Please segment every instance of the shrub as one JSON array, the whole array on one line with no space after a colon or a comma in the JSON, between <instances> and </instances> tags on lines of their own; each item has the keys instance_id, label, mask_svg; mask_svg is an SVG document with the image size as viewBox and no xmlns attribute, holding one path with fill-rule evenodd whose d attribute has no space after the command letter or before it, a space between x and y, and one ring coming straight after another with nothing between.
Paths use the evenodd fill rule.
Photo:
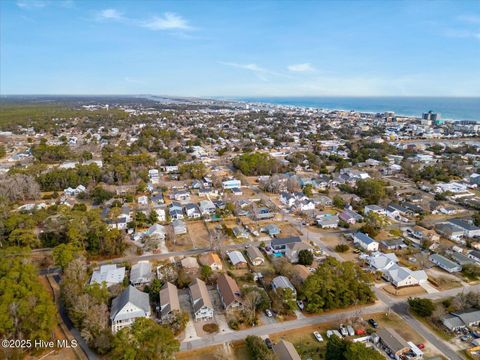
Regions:
<instances>
[{"instance_id":1,"label":"shrub","mask_svg":"<svg viewBox=\"0 0 480 360\"><path fill-rule=\"evenodd\" d=\"M409 306L413 313L417 314L418 316L425 317L431 316L433 312L435 309L435 304L430 299L414 298L409 298L408 301Z\"/></svg>"},{"instance_id":2,"label":"shrub","mask_svg":"<svg viewBox=\"0 0 480 360\"><path fill-rule=\"evenodd\" d=\"M349 246L346 244L339 244L335 246L335 251L341 253L347 252L349 250Z\"/></svg>"}]
</instances>

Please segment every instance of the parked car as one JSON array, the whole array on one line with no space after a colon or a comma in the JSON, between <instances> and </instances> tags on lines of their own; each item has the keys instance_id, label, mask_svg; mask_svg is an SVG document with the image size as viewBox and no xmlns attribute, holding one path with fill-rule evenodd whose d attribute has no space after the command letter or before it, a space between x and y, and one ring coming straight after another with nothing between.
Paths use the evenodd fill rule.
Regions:
<instances>
[{"instance_id":1,"label":"parked car","mask_svg":"<svg viewBox=\"0 0 480 360\"><path fill-rule=\"evenodd\" d=\"M373 328L377 328L378 327L378 323L373 319L369 319L368 322Z\"/></svg>"},{"instance_id":2,"label":"parked car","mask_svg":"<svg viewBox=\"0 0 480 360\"><path fill-rule=\"evenodd\" d=\"M266 316L270 318L273 317L273 314L271 310L270 309L266 309L265 312Z\"/></svg>"},{"instance_id":3,"label":"parked car","mask_svg":"<svg viewBox=\"0 0 480 360\"><path fill-rule=\"evenodd\" d=\"M358 335L365 335L366 333L367 332L363 329L357 329L356 331L355 329L355 334Z\"/></svg>"},{"instance_id":4,"label":"parked car","mask_svg":"<svg viewBox=\"0 0 480 360\"><path fill-rule=\"evenodd\" d=\"M349 336L354 336L355 334L355 332L352 326L348 325L347 324L347 328L346 326L348 333Z\"/></svg>"},{"instance_id":5,"label":"parked car","mask_svg":"<svg viewBox=\"0 0 480 360\"><path fill-rule=\"evenodd\" d=\"M342 324L341 323L339 329L341 334L343 337L348 336L348 331L346 327Z\"/></svg>"},{"instance_id":6,"label":"parked car","mask_svg":"<svg viewBox=\"0 0 480 360\"><path fill-rule=\"evenodd\" d=\"M297 300L297 304L300 309L303 310L304 310L305 305L304 304L302 300Z\"/></svg>"},{"instance_id":7,"label":"parked car","mask_svg":"<svg viewBox=\"0 0 480 360\"><path fill-rule=\"evenodd\" d=\"M333 330L333 334L340 338L342 338L342 334L337 330L335 330L337 329Z\"/></svg>"},{"instance_id":8,"label":"parked car","mask_svg":"<svg viewBox=\"0 0 480 360\"><path fill-rule=\"evenodd\" d=\"M273 349L273 343L270 338L267 337L265 340L265 343L266 345L269 349Z\"/></svg>"},{"instance_id":9,"label":"parked car","mask_svg":"<svg viewBox=\"0 0 480 360\"><path fill-rule=\"evenodd\" d=\"M326 334L327 338L329 338L334 334L332 330L327 330Z\"/></svg>"},{"instance_id":10,"label":"parked car","mask_svg":"<svg viewBox=\"0 0 480 360\"><path fill-rule=\"evenodd\" d=\"M313 334L317 341L322 342L323 342L323 338L319 332L318 331L314 331Z\"/></svg>"}]
</instances>

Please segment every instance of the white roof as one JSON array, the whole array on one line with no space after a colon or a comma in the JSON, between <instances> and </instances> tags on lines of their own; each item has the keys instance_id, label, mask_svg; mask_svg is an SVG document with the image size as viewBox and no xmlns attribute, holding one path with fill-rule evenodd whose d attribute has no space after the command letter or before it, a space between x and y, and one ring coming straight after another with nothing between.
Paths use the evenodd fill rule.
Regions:
<instances>
[{"instance_id":1,"label":"white roof","mask_svg":"<svg viewBox=\"0 0 480 360\"><path fill-rule=\"evenodd\" d=\"M116 268L117 266L113 264L111 265L102 265L99 270L95 270L92 275L91 279L90 284L96 283L101 284L106 281L107 286L120 283L122 282L125 276L125 267Z\"/></svg>"},{"instance_id":2,"label":"white roof","mask_svg":"<svg viewBox=\"0 0 480 360\"><path fill-rule=\"evenodd\" d=\"M239 251L232 251L228 253L229 258L232 264L235 265L239 263L246 263L246 260L242 253Z\"/></svg>"},{"instance_id":3,"label":"white roof","mask_svg":"<svg viewBox=\"0 0 480 360\"><path fill-rule=\"evenodd\" d=\"M150 279L151 275L151 265L149 261L147 260L143 260L132 266L130 274L130 282L135 283L139 282L143 280L147 281Z\"/></svg>"}]
</instances>

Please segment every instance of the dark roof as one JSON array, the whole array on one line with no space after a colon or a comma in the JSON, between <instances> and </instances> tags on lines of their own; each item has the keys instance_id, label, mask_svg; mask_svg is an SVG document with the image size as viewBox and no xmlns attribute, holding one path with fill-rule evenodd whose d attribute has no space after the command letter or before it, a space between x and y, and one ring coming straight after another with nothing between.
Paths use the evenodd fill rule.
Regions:
<instances>
[{"instance_id":1,"label":"dark roof","mask_svg":"<svg viewBox=\"0 0 480 360\"><path fill-rule=\"evenodd\" d=\"M271 241L271 245L274 246L280 246L294 243L301 242L301 241L300 237L296 236L291 236L293 237L276 238Z\"/></svg>"}]
</instances>

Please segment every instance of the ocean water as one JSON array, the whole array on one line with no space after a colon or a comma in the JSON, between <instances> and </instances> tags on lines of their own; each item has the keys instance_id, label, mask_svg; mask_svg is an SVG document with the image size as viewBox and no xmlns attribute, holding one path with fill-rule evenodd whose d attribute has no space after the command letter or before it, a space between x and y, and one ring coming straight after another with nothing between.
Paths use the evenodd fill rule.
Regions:
<instances>
[{"instance_id":1,"label":"ocean water","mask_svg":"<svg viewBox=\"0 0 480 360\"><path fill-rule=\"evenodd\" d=\"M480 97L243 97L236 99L241 101L266 103L282 105L287 105L335 110L352 110L362 112L382 113L386 111L392 111L399 115L416 116L421 118L421 114L430 110L439 114L440 119L451 120L471 120L480 121Z\"/></svg>"}]
</instances>

